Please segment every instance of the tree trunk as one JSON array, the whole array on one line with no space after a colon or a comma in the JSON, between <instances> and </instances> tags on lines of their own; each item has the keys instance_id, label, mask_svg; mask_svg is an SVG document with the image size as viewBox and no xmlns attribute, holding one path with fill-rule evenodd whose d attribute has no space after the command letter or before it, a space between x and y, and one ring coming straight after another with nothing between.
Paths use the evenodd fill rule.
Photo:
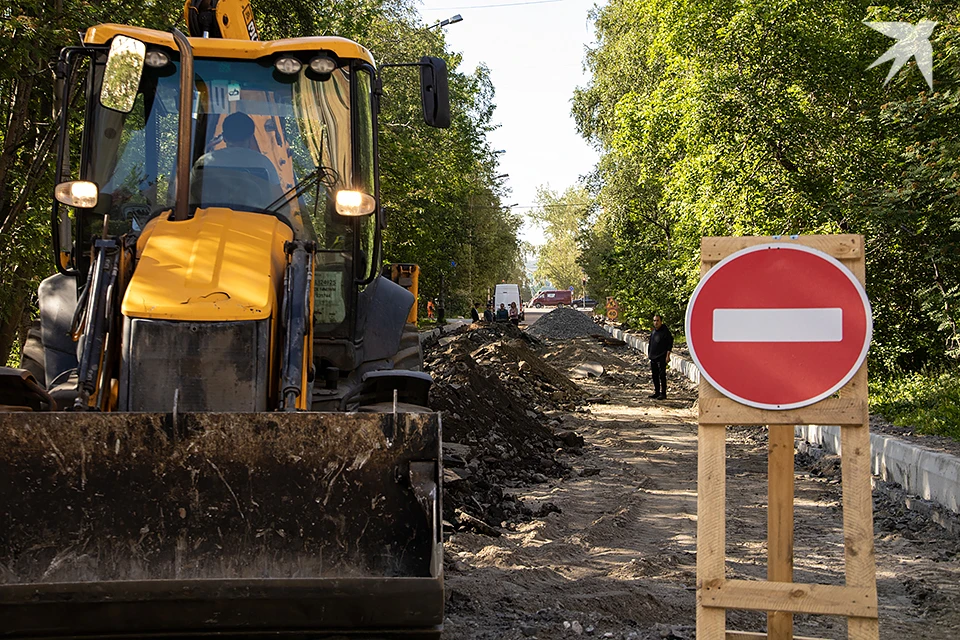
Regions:
<instances>
[{"instance_id":1,"label":"tree trunk","mask_svg":"<svg viewBox=\"0 0 960 640\"><path fill-rule=\"evenodd\" d=\"M15 340L19 335L21 327L24 313L25 302L24 297L20 296L10 302L7 313L0 322L0 357L4 364L10 361L11 351L13 347ZM19 364L19 357L15 358L16 364Z\"/></svg>"}]
</instances>

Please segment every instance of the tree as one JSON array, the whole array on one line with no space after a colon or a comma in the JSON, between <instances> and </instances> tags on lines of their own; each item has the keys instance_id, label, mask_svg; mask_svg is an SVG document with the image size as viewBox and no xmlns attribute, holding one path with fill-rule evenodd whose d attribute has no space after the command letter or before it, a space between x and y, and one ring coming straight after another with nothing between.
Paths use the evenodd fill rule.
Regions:
<instances>
[{"instance_id":1,"label":"tree","mask_svg":"<svg viewBox=\"0 0 960 640\"><path fill-rule=\"evenodd\" d=\"M544 228L546 242L537 249L537 267L534 274L537 279L549 281L554 288L565 289L572 286L580 287L583 271L579 263L580 251L578 244L578 237L581 225L587 220L594 202L584 188L574 186L567 189L563 194L558 194L545 187L538 188L536 200L537 205L529 214L532 220Z\"/></svg>"},{"instance_id":2,"label":"tree","mask_svg":"<svg viewBox=\"0 0 960 640\"><path fill-rule=\"evenodd\" d=\"M957 357L956 202L956 149L948 129L956 119L957 81L957 9L943 5L924 7L914 3L872 8L838 0L793 2L714 0L694 3L669 0L615 0L594 13L598 46L587 54L592 80L574 96L574 113L582 134L603 151L597 178L597 199L604 212L584 239L585 250L595 258L588 270L605 275L631 317L645 316L663 304L667 322L677 326L689 295L699 279L699 238L705 235L773 235L851 232L867 235L868 293L874 302L876 331L872 362L884 369L921 366ZM934 92L928 91L912 63L886 88L882 87L883 69L866 70L868 65L893 42L861 24L864 19L916 21L924 17L941 22L931 41L935 51Z\"/></svg>"},{"instance_id":3,"label":"tree","mask_svg":"<svg viewBox=\"0 0 960 640\"><path fill-rule=\"evenodd\" d=\"M460 57L446 52L443 33L427 30L411 19L400 20L384 18L374 21L367 42L380 63L417 61L423 54L442 56L448 63L452 113L451 128L439 131L422 124L416 70L390 69L384 70L384 92L380 117L381 187L382 200L389 213L389 224L384 233L385 258L389 261L418 263L421 268L421 299L444 297L448 309L465 312L472 302L485 299L487 289L502 281L517 282L522 270L518 233L521 221L502 206L503 191L496 181L497 162L486 136L493 129L494 91L487 68L481 66L470 73L459 71Z\"/></svg>"}]
</instances>

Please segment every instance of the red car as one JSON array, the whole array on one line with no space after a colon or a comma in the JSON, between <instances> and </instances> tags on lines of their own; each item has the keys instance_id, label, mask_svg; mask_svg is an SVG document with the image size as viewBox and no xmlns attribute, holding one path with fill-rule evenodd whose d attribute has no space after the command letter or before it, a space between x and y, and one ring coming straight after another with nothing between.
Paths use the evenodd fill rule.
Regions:
<instances>
[{"instance_id":1,"label":"red car","mask_svg":"<svg viewBox=\"0 0 960 640\"><path fill-rule=\"evenodd\" d=\"M547 306L560 306L571 305L572 299L572 292L568 290L548 290L539 292L530 304L536 308L541 308Z\"/></svg>"}]
</instances>

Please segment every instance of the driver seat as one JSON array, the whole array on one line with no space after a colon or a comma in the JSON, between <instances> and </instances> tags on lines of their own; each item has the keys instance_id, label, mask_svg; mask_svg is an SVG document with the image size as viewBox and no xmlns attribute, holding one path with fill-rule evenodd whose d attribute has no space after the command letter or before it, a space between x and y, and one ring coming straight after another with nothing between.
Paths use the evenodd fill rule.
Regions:
<instances>
[{"instance_id":1,"label":"driver seat","mask_svg":"<svg viewBox=\"0 0 960 640\"><path fill-rule=\"evenodd\" d=\"M267 207L279 197L279 185L272 185L265 169L257 167L235 167L212 164L195 166L191 187L191 199L193 203L203 206L231 204L235 206L247 205L262 209Z\"/></svg>"}]
</instances>

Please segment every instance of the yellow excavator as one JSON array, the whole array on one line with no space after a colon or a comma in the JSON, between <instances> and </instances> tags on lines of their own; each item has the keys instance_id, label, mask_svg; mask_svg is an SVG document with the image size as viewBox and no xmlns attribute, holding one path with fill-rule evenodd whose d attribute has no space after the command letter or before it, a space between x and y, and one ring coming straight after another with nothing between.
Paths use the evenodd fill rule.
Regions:
<instances>
[{"instance_id":1,"label":"yellow excavator","mask_svg":"<svg viewBox=\"0 0 960 640\"><path fill-rule=\"evenodd\" d=\"M368 49L338 36L260 42L247 0L187 0L185 16L190 36L106 23L87 30L81 46L66 47L59 56L61 119L52 236L57 270L39 288L40 324L25 347L23 368L0 372L0 638L229 637L263 634L312 637L367 635L436 638L443 620L440 417L426 407L431 378L420 370L422 358L415 327L406 322L415 296L380 274L382 215L379 198L377 117L382 78ZM440 58L425 57L406 66L419 69L425 124L446 128L450 121L446 66ZM82 131L71 123L82 112Z\"/></svg>"}]
</instances>

